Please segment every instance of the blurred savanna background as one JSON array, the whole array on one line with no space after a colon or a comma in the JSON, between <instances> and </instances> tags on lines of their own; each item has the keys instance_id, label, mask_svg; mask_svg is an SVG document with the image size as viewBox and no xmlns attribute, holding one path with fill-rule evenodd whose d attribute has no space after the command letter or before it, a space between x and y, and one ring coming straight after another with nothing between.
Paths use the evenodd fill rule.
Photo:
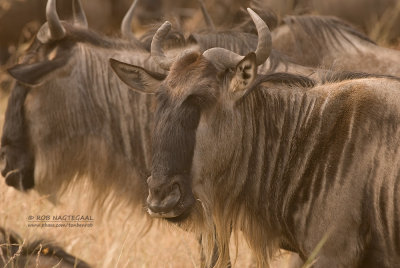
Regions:
<instances>
[{"instance_id":1,"label":"blurred savanna background","mask_svg":"<svg viewBox=\"0 0 400 268\"><path fill-rule=\"evenodd\" d=\"M65 192L59 203L53 204L50 196L40 196L34 192L22 193L6 185L2 177L0 183L0 226L17 232L25 243L39 239L44 239L59 246L95 267L200 267L200 253L197 237L165 223L156 221L151 223L145 215L145 208L140 208L134 211L123 205L101 206L93 208L90 201L90 187L84 184L77 185ZM272 29L280 24L286 15L316 14L336 16L344 19L381 46L400 49L400 0L264 0L205 0L205 5L217 29L229 29L234 25L240 25L246 15L245 8L249 6L269 14L270 21L266 21ZM7 73L6 69L17 63L20 57L27 48L45 19L46 0L0 0L0 133L3 125L8 96L15 82ZM138 37L153 25L168 19L188 34L205 28L205 23L197 0L140 0L132 25L132 30ZM118 36L122 19L133 0L81 0L88 19L89 28L111 36ZM92 227L42 227L28 227L28 216L88 215L95 219ZM234 267L254 267L255 263L245 241L240 236L237 241L232 240L231 253ZM71 17L72 0L57 0L58 13L62 19L67 20ZM273 267L288 267L289 255L284 252L273 262Z\"/></svg>"}]
</instances>

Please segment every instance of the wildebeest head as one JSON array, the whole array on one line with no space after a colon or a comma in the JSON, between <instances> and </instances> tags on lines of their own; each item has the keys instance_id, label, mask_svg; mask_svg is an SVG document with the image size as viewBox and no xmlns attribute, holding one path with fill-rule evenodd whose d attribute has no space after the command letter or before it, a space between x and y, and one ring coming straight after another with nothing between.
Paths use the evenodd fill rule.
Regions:
<instances>
[{"instance_id":1,"label":"wildebeest head","mask_svg":"<svg viewBox=\"0 0 400 268\"><path fill-rule=\"evenodd\" d=\"M6 114L7 119L4 126L1 142L1 154L3 165L1 169L1 173L6 179L7 184L21 190L27 190L34 187L34 158L30 146L24 115L24 102L31 86L38 84L47 75L66 64L68 60L71 42L62 42L66 35L66 31L59 19L55 9L55 1L49 1L47 5L46 15L48 20L42 27L38 33L36 38L23 62L9 69L9 73L18 80L11 94L8 107ZM86 20L78 1L74 1L74 8L77 10L76 17L78 25L86 26Z\"/></svg>"},{"instance_id":2,"label":"wildebeest head","mask_svg":"<svg viewBox=\"0 0 400 268\"><path fill-rule=\"evenodd\" d=\"M66 64L70 56L71 47L82 38L90 39L90 36L83 37L79 29L88 29L86 17L79 0L73 0L73 15L74 19L73 24L68 23L60 20L56 11L56 0L48 0L46 8L46 14L47 22L43 24L39 30L33 43L29 49L27 55L23 60L23 64L18 64L8 70L10 74L20 82L31 86L39 83L48 75ZM134 2L124 18L121 26L122 36L134 42L138 42L130 31L130 24L132 20L133 12L137 4L138 0Z\"/></svg>"},{"instance_id":3,"label":"wildebeest head","mask_svg":"<svg viewBox=\"0 0 400 268\"><path fill-rule=\"evenodd\" d=\"M184 220L190 213L195 201L192 191L191 172L195 146L199 146L196 142L199 133L199 124L204 117L210 118L217 113L224 113L226 109L230 110L247 94L256 75L257 66L265 62L271 52L271 41L269 29L266 25L252 10L248 10L258 30L259 38L257 50L244 57L222 48L213 48L206 51L202 54L191 51L186 51L174 62L166 57L163 53L160 42L170 29L170 25L167 21L157 32L153 39L152 48L152 57L165 69L170 69L169 74L161 84L151 74L142 68L111 60L111 64L114 70L123 81L132 87L147 93L156 93L158 105L155 117L155 128L153 134L153 146L152 173L148 179L149 193L147 202L150 214L155 217L164 217L174 221Z\"/></svg>"},{"instance_id":4,"label":"wildebeest head","mask_svg":"<svg viewBox=\"0 0 400 268\"><path fill-rule=\"evenodd\" d=\"M35 166L34 152L30 132L35 127L37 134L48 140L50 134L45 131L46 125L51 129L50 122L61 124L59 116L54 116L58 107L70 107L76 104L79 100L68 99L67 95L71 98L78 97L73 93L91 85L81 85L85 82L81 78L85 76L83 69L96 67L87 63L94 58L81 56L80 61L77 63L77 57L78 44L84 42L107 49L117 45L112 40L102 39L95 33L87 29L87 21L79 0L73 0L74 21L71 23L60 20L56 11L55 0L49 0L46 9L47 22L43 24L20 63L12 67L8 71L17 81L9 99L1 141L0 157L1 161L0 172L6 179L7 184L19 190L23 191L33 188L35 184L34 176ZM122 47L137 47L141 49L140 45L133 35L128 34L136 0L126 15L121 28L124 37L129 40ZM38 116L38 113L46 116L46 118ZM33 116L27 117L27 113ZM121 43L126 41L120 39Z\"/></svg>"}]
</instances>

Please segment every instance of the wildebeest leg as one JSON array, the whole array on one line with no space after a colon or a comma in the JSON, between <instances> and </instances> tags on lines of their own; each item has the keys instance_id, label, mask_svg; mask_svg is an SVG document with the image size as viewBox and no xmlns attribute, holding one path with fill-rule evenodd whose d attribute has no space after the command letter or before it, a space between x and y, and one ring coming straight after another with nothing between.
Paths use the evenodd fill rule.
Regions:
<instances>
[{"instance_id":1,"label":"wildebeest leg","mask_svg":"<svg viewBox=\"0 0 400 268\"><path fill-rule=\"evenodd\" d=\"M17 83L12 91L9 99L5 117L5 122L3 128L3 133L1 139L0 158L2 163L1 168L1 173L6 179L7 184L21 190L26 190L34 187L34 157L30 145L27 128L24 115L24 104L29 88L21 84Z\"/></svg>"}]
</instances>

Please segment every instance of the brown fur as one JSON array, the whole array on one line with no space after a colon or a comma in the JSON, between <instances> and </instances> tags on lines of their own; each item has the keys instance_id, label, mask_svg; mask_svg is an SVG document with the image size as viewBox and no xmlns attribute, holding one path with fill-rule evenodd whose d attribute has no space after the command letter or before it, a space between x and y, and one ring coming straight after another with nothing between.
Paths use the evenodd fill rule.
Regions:
<instances>
[{"instance_id":1,"label":"brown fur","mask_svg":"<svg viewBox=\"0 0 400 268\"><path fill-rule=\"evenodd\" d=\"M259 267L267 267L283 241L294 248L305 261L325 234L329 234L327 242L320 251L314 267L393 267L400 264L399 243L400 217L397 193L400 189L398 173L400 155L397 149L399 145L400 123L399 82L389 78L361 78L352 80L350 76L342 77L343 81L317 85L306 83L306 87L301 86L302 79L289 83L282 82L282 76L276 80L273 73L262 80L239 102L229 86L234 74L229 71L204 73L204 62L193 55L178 61L160 88L169 99L168 103L159 106L155 120L156 128L154 136L160 144L153 151L153 171L160 167L168 173L168 163L174 163L174 156L187 151L186 159L193 158L189 166L191 171L186 182L190 186L197 202L189 210L190 214L187 219L176 219L207 235L207 241L217 240L220 251L217 267L224 267L229 261L228 247L231 231L243 233L257 258ZM177 132L163 132L162 129L180 129L178 122L184 125L189 124L186 114L187 106L200 108L199 121L196 125L193 156L187 148L187 144L176 143L174 147L164 147L163 142L171 143L188 138L184 135L192 135L193 129L182 129ZM194 95L201 97L205 91L215 97L200 105L186 101ZM158 173L152 173L151 192L158 178ZM183 166L173 171L178 172L188 169ZM214 223L216 230L210 229L210 222ZM177 89L181 94L172 94ZM183 201L186 192L181 192Z\"/></svg>"}]
</instances>

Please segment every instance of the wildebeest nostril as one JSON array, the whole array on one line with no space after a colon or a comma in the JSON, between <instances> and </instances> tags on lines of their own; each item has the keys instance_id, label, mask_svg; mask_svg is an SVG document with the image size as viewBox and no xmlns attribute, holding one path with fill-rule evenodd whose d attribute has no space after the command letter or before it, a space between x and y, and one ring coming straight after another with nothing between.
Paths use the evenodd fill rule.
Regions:
<instances>
[{"instance_id":1,"label":"wildebeest nostril","mask_svg":"<svg viewBox=\"0 0 400 268\"><path fill-rule=\"evenodd\" d=\"M178 184L173 184L172 186L159 189L149 190L149 195L147 199L147 204L150 210L155 213L167 213L171 211L178 203L181 197L180 189Z\"/></svg>"},{"instance_id":2,"label":"wildebeest nostril","mask_svg":"<svg viewBox=\"0 0 400 268\"><path fill-rule=\"evenodd\" d=\"M7 162L5 152L6 151L2 150L0 152L0 170L3 177L5 177L8 171L6 170L8 170L7 166Z\"/></svg>"},{"instance_id":3,"label":"wildebeest nostril","mask_svg":"<svg viewBox=\"0 0 400 268\"><path fill-rule=\"evenodd\" d=\"M20 171L16 169L7 173L5 177L6 179L6 184L15 188L21 191L25 190L24 189L22 179L22 175Z\"/></svg>"}]
</instances>

